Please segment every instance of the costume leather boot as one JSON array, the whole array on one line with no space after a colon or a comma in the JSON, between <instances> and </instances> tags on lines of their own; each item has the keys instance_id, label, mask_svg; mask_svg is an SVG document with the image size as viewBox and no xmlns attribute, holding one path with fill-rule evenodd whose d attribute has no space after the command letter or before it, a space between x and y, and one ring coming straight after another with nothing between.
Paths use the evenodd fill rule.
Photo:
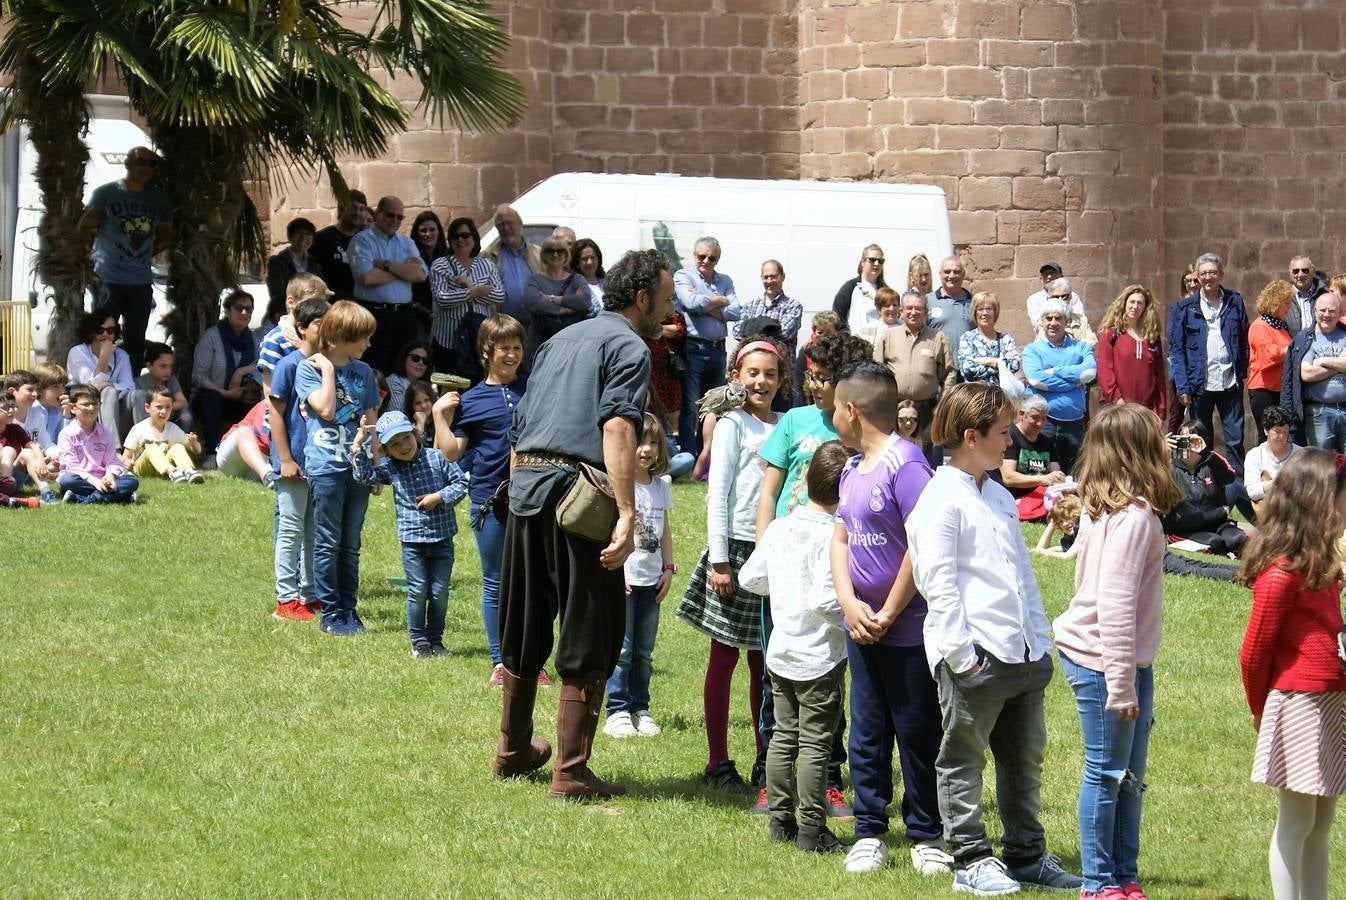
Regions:
<instances>
[{"instance_id":1,"label":"costume leather boot","mask_svg":"<svg viewBox=\"0 0 1346 900\"><path fill-rule=\"evenodd\" d=\"M604 695L606 680L601 673L591 673L582 678L562 677L557 723L557 755L551 787L551 795L558 798L583 799L595 797L604 798L626 794L626 787L600 780L588 767Z\"/></svg>"},{"instance_id":2,"label":"costume leather boot","mask_svg":"<svg viewBox=\"0 0 1346 900\"><path fill-rule=\"evenodd\" d=\"M541 768L551 758L551 746L544 740L533 738L533 724L532 719L537 688L537 677L522 679L503 668L503 692L501 722L501 735L491 774L496 778L513 778Z\"/></svg>"}]
</instances>

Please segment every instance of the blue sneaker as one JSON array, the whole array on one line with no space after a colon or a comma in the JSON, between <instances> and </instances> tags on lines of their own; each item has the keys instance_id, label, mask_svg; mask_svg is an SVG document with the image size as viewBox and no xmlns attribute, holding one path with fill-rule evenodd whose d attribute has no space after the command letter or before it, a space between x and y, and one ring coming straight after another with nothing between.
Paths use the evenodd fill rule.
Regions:
<instances>
[{"instance_id":1,"label":"blue sneaker","mask_svg":"<svg viewBox=\"0 0 1346 900\"><path fill-rule=\"evenodd\" d=\"M952 888L955 893L966 893L978 896L1002 896L1020 893L1020 884L1010 876L1004 863L994 856L988 856L973 863L965 868L956 868Z\"/></svg>"},{"instance_id":2,"label":"blue sneaker","mask_svg":"<svg viewBox=\"0 0 1346 900\"><path fill-rule=\"evenodd\" d=\"M1047 891L1076 892L1081 889L1083 882L1082 878L1066 871L1062 868L1058 857L1048 853L1035 862L1022 866L1011 867L1007 869L1009 875L1024 885Z\"/></svg>"},{"instance_id":3,"label":"blue sneaker","mask_svg":"<svg viewBox=\"0 0 1346 900\"><path fill-rule=\"evenodd\" d=\"M365 633L367 629L355 611L352 610L346 613L346 624L350 630L349 634L360 634Z\"/></svg>"},{"instance_id":4,"label":"blue sneaker","mask_svg":"<svg viewBox=\"0 0 1346 900\"><path fill-rule=\"evenodd\" d=\"M331 614L323 614L320 627L323 632L335 636L348 636L352 633L346 620L339 612Z\"/></svg>"}]
</instances>

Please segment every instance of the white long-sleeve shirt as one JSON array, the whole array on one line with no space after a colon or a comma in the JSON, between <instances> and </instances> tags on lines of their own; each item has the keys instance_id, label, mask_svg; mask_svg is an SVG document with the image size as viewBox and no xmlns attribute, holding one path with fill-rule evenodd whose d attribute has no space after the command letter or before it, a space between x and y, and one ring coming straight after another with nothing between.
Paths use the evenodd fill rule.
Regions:
<instances>
[{"instance_id":1,"label":"white long-sleeve shirt","mask_svg":"<svg viewBox=\"0 0 1346 900\"><path fill-rule=\"evenodd\" d=\"M728 540L732 538L747 541L754 541L756 537L756 510L765 463L757 454L774 425L763 422L739 408L720 417L714 428L708 477L707 508L707 529L708 561L713 564L729 561Z\"/></svg>"},{"instance_id":2,"label":"white long-sleeve shirt","mask_svg":"<svg viewBox=\"0 0 1346 900\"><path fill-rule=\"evenodd\" d=\"M829 673L846 658L843 627L844 621L831 576L829 549L835 526L834 516L814 507L799 506L786 517L772 520L751 556L738 573L740 585L746 590L769 596L773 625L765 660L772 675L795 681L811 681Z\"/></svg>"},{"instance_id":3,"label":"white long-sleeve shirt","mask_svg":"<svg viewBox=\"0 0 1346 900\"><path fill-rule=\"evenodd\" d=\"M917 590L926 598L928 608L923 634L928 664L933 673L941 659L956 673L966 671L978 662L976 646L1008 664L1038 660L1051 649L1047 618L1020 527L1015 501L1005 488L987 476L979 489L972 475L949 465L941 466L924 489L906 525Z\"/></svg>"},{"instance_id":4,"label":"white long-sleeve shirt","mask_svg":"<svg viewBox=\"0 0 1346 900\"><path fill-rule=\"evenodd\" d=\"M1285 463L1299 450L1303 448L1298 445L1291 444L1290 450L1284 458L1277 460L1267 446L1264 442L1249 451L1244 461L1244 478L1245 488L1251 500L1256 501L1264 499L1266 489L1272 481L1263 481L1261 476L1264 471L1274 480Z\"/></svg>"}]
</instances>

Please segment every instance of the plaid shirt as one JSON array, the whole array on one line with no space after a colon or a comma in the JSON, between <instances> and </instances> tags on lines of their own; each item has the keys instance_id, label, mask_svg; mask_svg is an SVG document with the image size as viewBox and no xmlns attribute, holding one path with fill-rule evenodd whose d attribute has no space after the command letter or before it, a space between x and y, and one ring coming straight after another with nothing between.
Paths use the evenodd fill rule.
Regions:
<instances>
[{"instance_id":1,"label":"plaid shirt","mask_svg":"<svg viewBox=\"0 0 1346 900\"><path fill-rule=\"evenodd\" d=\"M398 540L404 543L432 543L451 540L457 533L454 505L467 494L469 477L454 463L447 461L439 450L422 448L412 460L405 462L385 456L382 463L375 465L372 460L370 443L365 443L352 461L354 479L364 484L390 484L393 488ZM417 507L417 497L438 492L444 502L432 510L422 510Z\"/></svg>"},{"instance_id":2,"label":"plaid shirt","mask_svg":"<svg viewBox=\"0 0 1346 900\"><path fill-rule=\"evenodd\" d=\"M803 312L802 303L782 294L768 307L765 296L758 296L743 303L740 324L735 326L735 336L740 339L746 336L742 332L741 323L756 317L765 316L773 318L780 322L781 340L793 351L802 320Z\"/></svg>"}]
</instances>

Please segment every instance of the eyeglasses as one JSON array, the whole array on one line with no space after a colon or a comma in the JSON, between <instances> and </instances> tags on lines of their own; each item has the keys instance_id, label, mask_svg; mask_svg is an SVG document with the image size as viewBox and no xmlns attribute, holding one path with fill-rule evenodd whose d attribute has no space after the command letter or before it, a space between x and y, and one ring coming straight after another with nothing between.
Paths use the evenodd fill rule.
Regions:
<instances>
[{"instance_id":1,"label":"eyeglasses","mask_svg":"<svg viewBox=\"0 0 1346 900\"><path fill-rule=\"evenodd\" d=\"M883 265L887 260L883 257L878 257L876 258L866 258L865 262L876 265Z\"/></svg>"},{"instance_id":2,"label":"eyeglasses","mask_svg":"<svg viewBox=\"0 0 1346 900\"><path fill-rule=\"evenodd\" d=\"M1309 274L1312 270L1309 268L1291 268L1291 274Z\"/></svg>"},{"instance_id":3,"label":"eyeglasses","mask_svg":"<svg viewBox=\"0 0 1346 900\"><path fill-rule=\"evenodd\" d=\"M696 254L696 260L703 262L708 262L713 263L718 262L720 256L712 254Z\"/></svg>"},{"instance_id":4,"label":"eyeglasses","mask_svg":"<svg viewBox=\"0 0 1346 900\"><path fill-rule=\"evenodd\" d=\"M19 407L13 403L0 403L0 412L12 413L17 411Z\"/></svg>"},{"instance_id":5,"label":"eyeglasses","mask_svg":"<svg viewBox=\"0 0 1346 900\"><path fill-rule=\"evenodd\" d=\"M428 361L428 357L424 355L414 354L409 354L406 358L407 360L424 366Z\"/></svg>"},{"instance_id":6,"label":"eyeglasses","mask_svg":"<svg viewBox=\"0 0 1346 900\"><path fill-rule=\"evenodd\" d=\"M818 385L823 386L835 385L837 381L836 375L828 376L823 376L813 371L806 372L806 378Z\"/></svg>"},{"instance_id":7,"label":"eyeglasses","mask_svg":"<svg viewBox=\"0 0 1346 900\"><path fill-rule=\"evenodd\" d=\"M157 168L159 161L157 158L151 157L138 156L131 159L131 164L144 166L151 168Z\"/></svg>"},{"instance_id":8,"label":"eyeglasses","mask_svg":"<svg viewBox=\"0 0 1346 900\"><path fill-rule=\"evenodd\" d=\"M450 236L454 240L470 240L474 238L471 232L460 232Z\"/></svg>"},{"instance_id":9,"label":"eyeglasses","mask_svg":"<svg viewBox=\"0 0 1346 900\"><path fill-rule=\"evenodd\" d=\"M563 256L567 255L567 251L565 249L557 248L547 248L542 252L546 255L558 255Z\"/></svg>"},{"instance_id":10,"label":"eyeglasses","mask_svg":"<svg viewBox=\"0 0 1346 900\"><path fill-rule=\"evenodd\" d=\"M903 425L914 425L919 424L919 417L903 417L899 416L897 419L898 424Z\"/></svg>"},{"instance_id":11,"label":"eyeglasses","mask_svg":"<svg viewBox=\"0 0 1346 900\"><path fill-rule=\"evenodd\" d=\"M94 330L96 334L116 334L118 330L117 326L100 326Z\"/></svg>"}]
</instances>

